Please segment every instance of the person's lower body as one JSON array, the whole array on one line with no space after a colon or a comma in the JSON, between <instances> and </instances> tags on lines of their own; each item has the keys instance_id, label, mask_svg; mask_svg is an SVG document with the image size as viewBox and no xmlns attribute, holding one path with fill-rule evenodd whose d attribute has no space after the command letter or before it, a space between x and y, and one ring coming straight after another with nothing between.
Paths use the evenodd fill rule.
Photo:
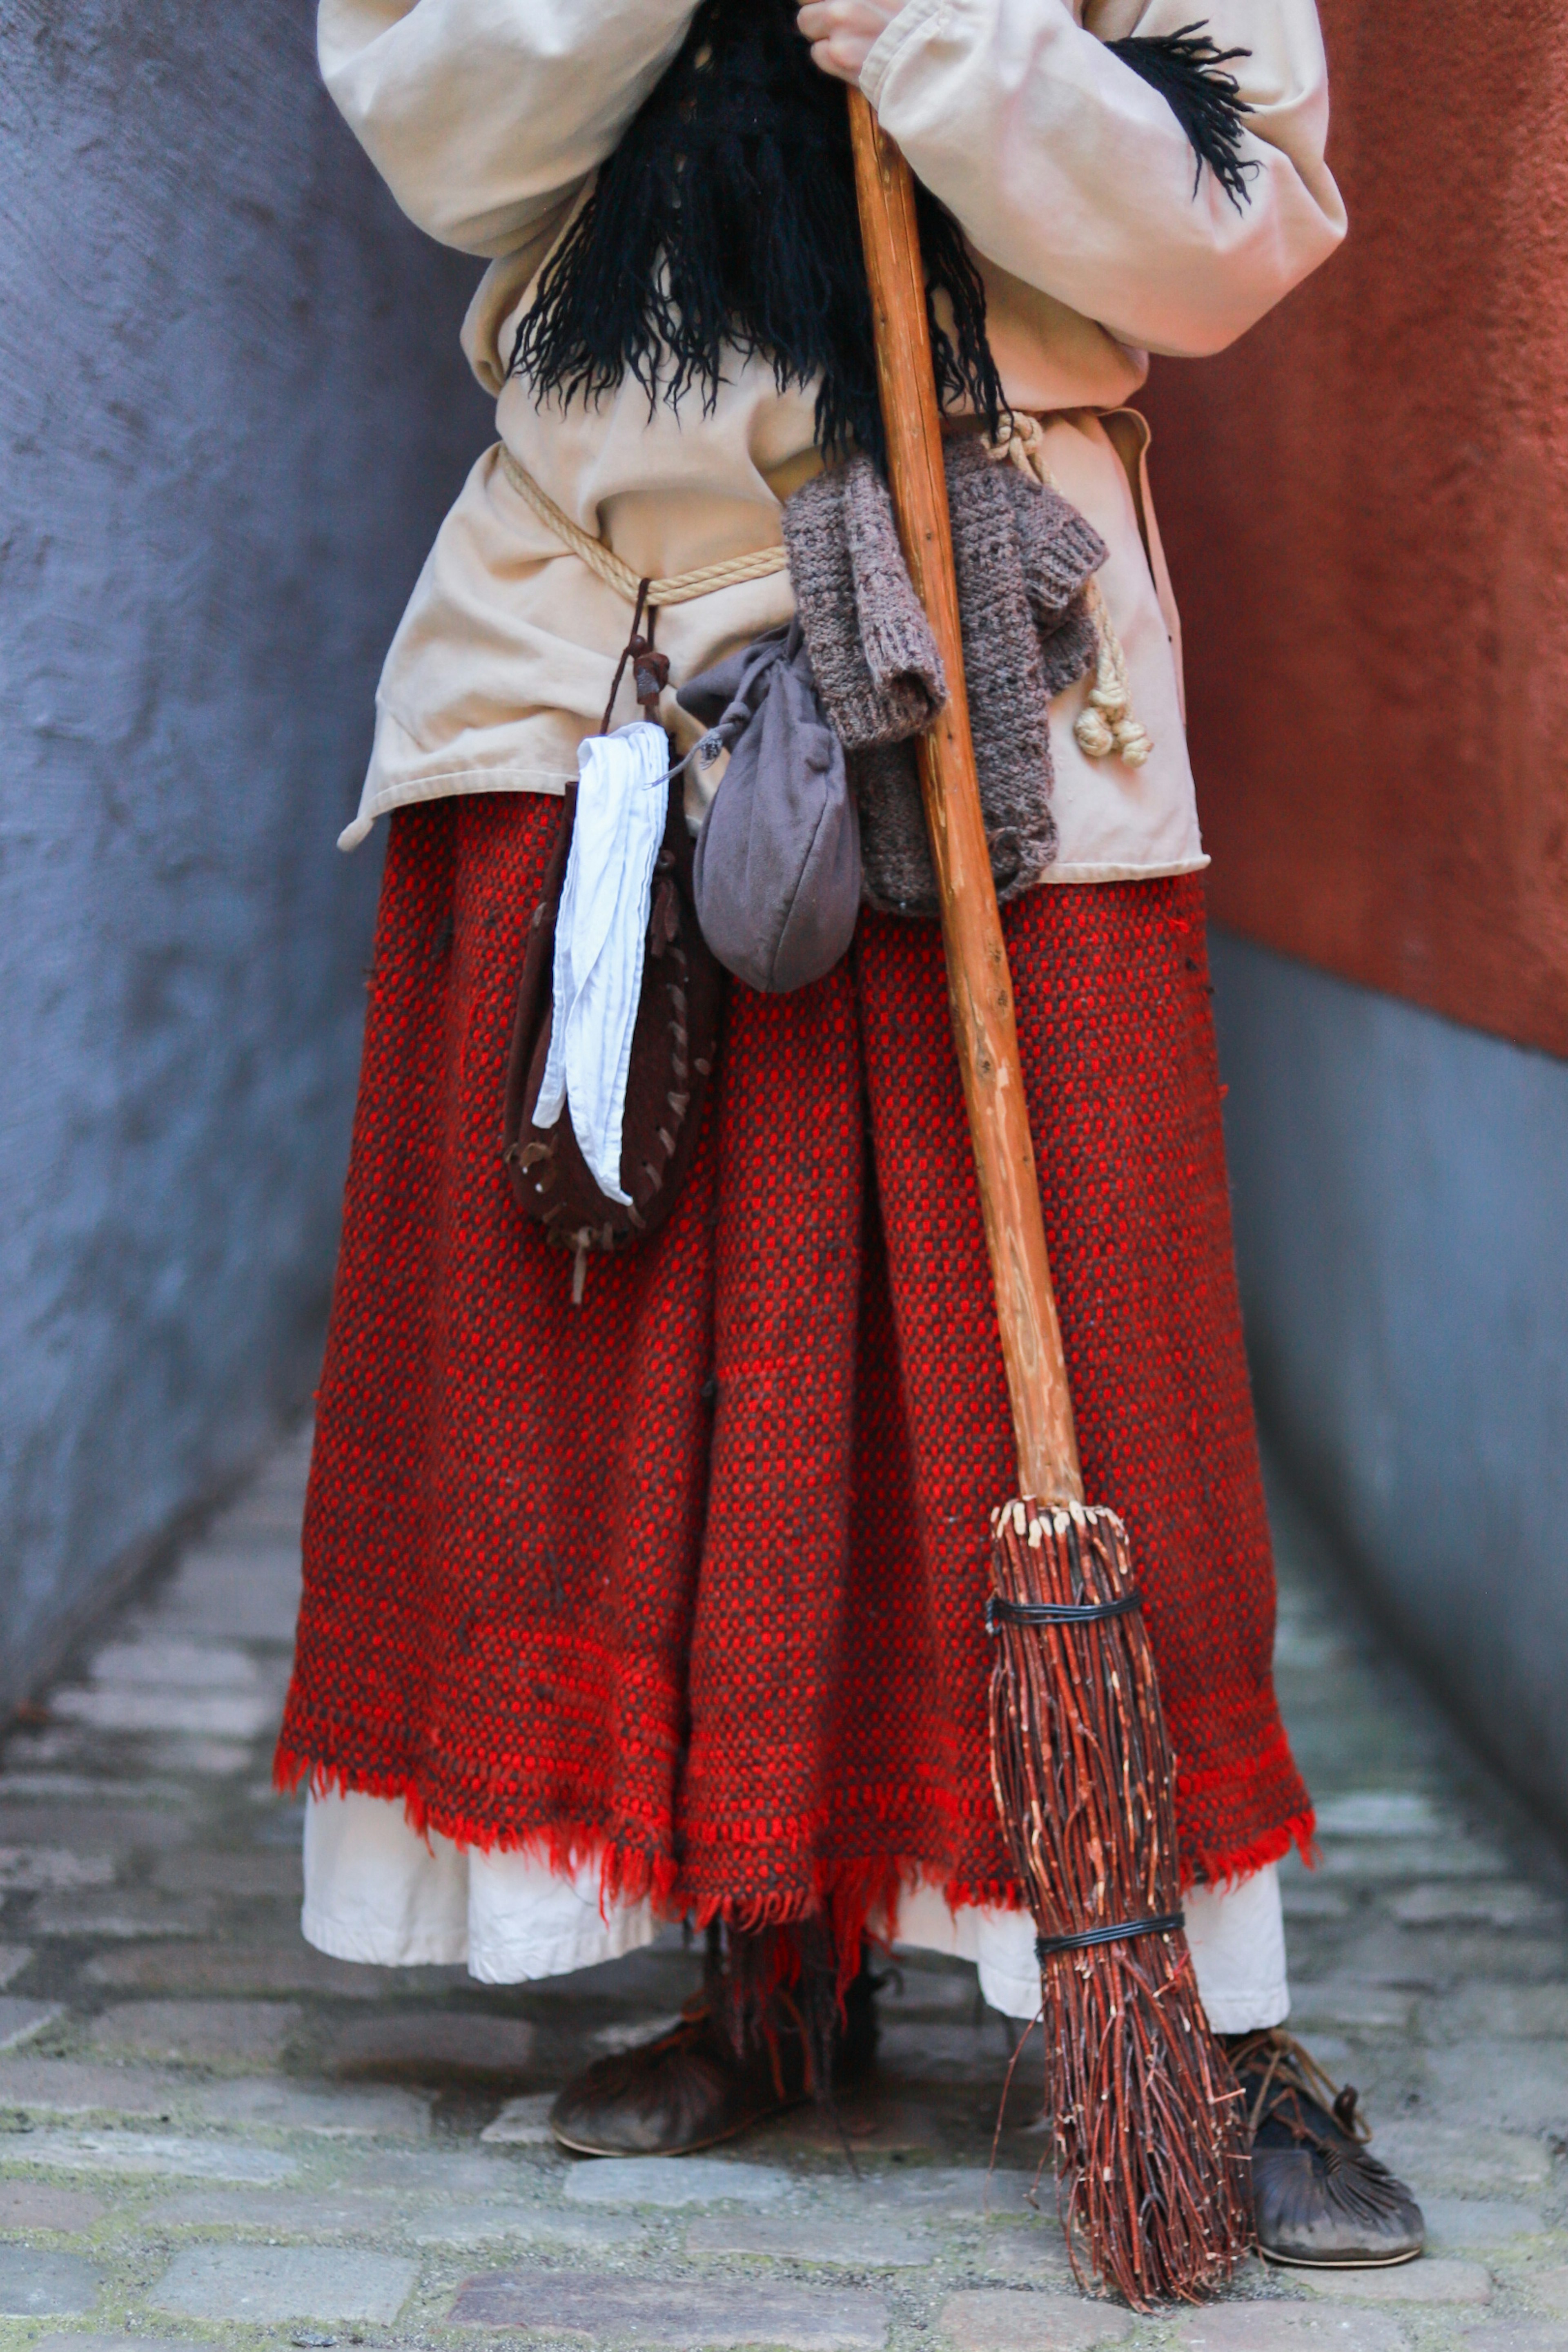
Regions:
<instances>
[{"instance_id":1,"label":"person's lower body","mask_svg":"<svg viewBox=\"0 0 1568 2352\"><path fill-rule=\"evenodd\" d=\"M615 1959L651 1943L662 1923L651 1900L603 1902L596 1864L562 1872L529 1852L478 1850L434 1832L417 1832L400 1801L329 1790L307 1796L303 1928L309 1943L331 1957L380 1966L461 1965L479 1982L506 1985L544 1980ZM1192 1886L1184 1897L1188 1940L1207 2013L1215 2032L1239 2035L1282 2024L1291 2006L1277 1868L1270 1864L1230 1886ZM926 1885L905 1891L892 1917L873 1914L865 1922L873 1937L904 1950L935 1952L975 1964L980 1990L989 2006L1019 2021L1035 2016L1040 1990L1032 1919L1021 1907L951 1906L938 1888Z\"/></svg>"},{"instance_id":2,"label":"person's lower body","mask_svg":"<svg viewBox=\"0 0 1568 2352\"><path fill-rule=\"evenodd\" d=\"M851 959L816 987L778 999L735 988L714 1097L685 1189L661 1234L621 1260L596 1260L575 1308L567 1263L515 1209L498 1152L500 1085L523 942L559 811L549 802L498 796L439 803L393 819L306 1531L306 1598L277 1769L315 1788L306 1933L354 1958L454 1958L459 1862L463 1957L502 1981L585 1964L592 1920L623 1950L657 1917L720 1918L732 1939L777 1930L776 1977L788 1990L820 1929L841 1957L886 1919L976 1959L991 1999L1032 2009L1024 1923L990 1789L986 1705L988 1514L1015 1477L1005 1390L936 928L865 916ZM1210 2012L1218 2031L1270 2030L1287 2001L1271 1864L1311 1835L1312 1812L1281 1724L1271 1683L1272 1575L1236 1299L1199 885L1194 877L1033 891L1005 910L1035 1141L1088 1488L1128 1520L1179 1769L1176 1816L1195 1904L1253 1905L1253 2007ZM433 1868L372 1882L397 1831ZM753 2112L753 2084L717 2119ZM331 1865L319 1834L339 1804Z\"/></svg>"},{"instance_id":3,"label":"person's lower body","mask_svg":"<svg viewBox=\"0 0 1568 2352\"><path fill-rule=\"evenodd\" d=\"M335 1958L383 1966L465 1965L478 1982L510 1984L542 1981L622 1957L652 1942L662 1924L651 1901L603 1903L594 1865L563 1873L528 1853L482 1853L434 1832L416 1833L398 1801L331 1790L306 1801L304 1933L314 1947ZM733 2003L716 1998L725 1969L711 1946L708 1970L694 2013L639 2051L598 2063L557 2116L561 2140L583 2153L686 2153L732 2135L761 2111L808 2095L813 2085L810 2037L801 2021L820 2016L824 2003L805 1969L811 1998L787 1985L765 2054ZM1192 1887L1184 1899L1189 1944L1206 2011L1217 2032L1249 2033L1282 2023L1290 2010L1278 1873L1271 1864L1229 1888ZM894 1916L872 1916L865 1924L878 1951L936 1953L973 1963L985 2000L1021 2026L1035 2018L1040 1996L1032 1918L1020 1908L952 1907L937 1889L922 1885L906 1894ZM863 2077L873 2047L870 1988L881 1961L872 1958L845 1990L851 1997L837 2062L841 2079ZM835 1955L831 2005L839 1994Z\"/></svg>"},{"instance_id":4,"label":"person's lower body","mask_svg":"<svg viewBox=\"0 0 1568 2352\"><path fill-rule=\"evenodd\" d=\"M675 2024L642 2045L595 2061L561 2088L551 2110L551 2130L561 2147L589 2157L683 2155L710 2147L804 2101L864 2084L875 2055L874 1971L866 1958L840 1996L831 1961L798 1969L764 2005L736 2002L733 1981L747 1945L768 1946L768 1930L752 1937L730 1930L727 1969L716 1959L701 1992ZM1426 2240L1423 2216L1407 2189L1371 2155L1355 2091L1337 2088L1293 2036L1276 2029L1219 2036L1247 2105L1255 2232L1263 2258L1281 2265L1333 2269L1394 2266L1418 2257Z\"/></svg>"},{"instance_id":5,"label":"person's lower body","mask_svg":"<svg viewBox=\"0 0 1568 2352\"><path fill-rule=\"evenodd\" d=\"M651 1942L660 1927L652 1903L601 1904L595 1865L562 1874L526 1853L477 1851L434 1832L415 1833L400 1802L332 1791L307 1800L304 1928L309 1942L334 1957L389 1966L465 1965L479 1982L507 1984L543 1980L622 1956ZM1347 2105L1281 2032L1290 2006L1278 1873L1270 1864L1228 1887L1191 1887L1184 1898L1188 1940L1207 2015L1232 2057L1255 2118L1253 2159L1260 2244L1272 2260L1332 2267L1402 2263L1421 2251L1423 2222L1406 2193L1366 2154L1353 2093ZM828 2087L838 2092L865 2084L875 2055L874 1960L850 1982L837 2036L831 2036L836 1982L786 1986L765 2031L724 1996L723 1967L710 1944L710 1967L689 2011L639 2046L596 2061L561 2089L551 2117L559 2144L580 2155L683 2155L710 2147ZM916 1888L895 1920L869 1923L895 1935L894 1950L932 1951L973 1962L988 2003L1021 2025L1035 2016L1040 1990L1032 1922L1024 1911L950 1907L935 1889Z\"/></svg>"}]
</instances>

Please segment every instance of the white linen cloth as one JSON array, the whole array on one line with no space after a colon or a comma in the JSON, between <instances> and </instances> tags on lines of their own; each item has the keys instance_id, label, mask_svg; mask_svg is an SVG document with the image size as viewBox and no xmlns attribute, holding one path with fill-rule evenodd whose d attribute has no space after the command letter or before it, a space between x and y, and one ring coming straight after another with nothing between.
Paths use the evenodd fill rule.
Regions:
<instances>
[{"instance_id":1,"label":"white linen cloth","mask_svg":"<svg viewBox=\"0 0 1568 2352\"><path fill-rule=\"evenodd\" d=\"M1059 883L1092 883L1188 872L1205 864L1182 727L1176 619L1143 466L1147 427L1125 404L1146 376L1149 352L1207 354L1246 331L1330 254L1344 232L1343 208L1323 159L1327 72L1312 0L906 0L868 57L862 86L913 166L965 227L987 289L988 332L1009 401L1049 419L1047 455L1056 478L1111 549L1101 583L1128 660L1134 709L1155 744L1145 767L1084 758L1071 733L1088 683L1058 697L1052 714ZM492 260L463 330L471 365L498 399L497 425L507 447L561 509L643 576L658 577L779 543L779 501L814 468L814 386L779 388L766 357L729 354L711 412L695 394L676 411L633 383L566 408L507 373L517 330L549 248L685 35L695 0L320 0L319 54L329 89L407 214L437 238ZM475 467L417 583L380 682L374 749L358 814L340 837L350 848L388 811L447 793L561 791L575 772L577 743L597 725L630 611L528 508L490 451ZM1228 50L1248 108L1239 152L1250 174L1240 206L1196 162L1171 109L1104 46L1115 38L1174 34L1197 15ZM674 687L791 613L787 573L668 609L659 629ZM668 693L661 711L684 752L696 735Z\"/></svg>"},{"instance_id":2,"label":"white linen cloth","mask_svg":"<svg viewBox=\"0 0 1568 2352\"><path fill-rule=\"evenodd\" d=\"M666 822L668 801L668 739L663 728L639 720L606 736L590 737L580 746L580 777L574 824L559 908L554 955L551 1034L533 1121L548 1129L570 1107L572 1128L588 1169L606 1198L627 1204L620 1181L625 1097L650 915L653 871Z\"/></svg>"},{"instance_id":3,"label":"white linen cloth","mask_svg":"<svg viewBox=\"0 0 1568 2352\"><path fill-rule=\"evenodd\" d=\"M410 1827L402 1801L354 1794L308 1796L304 1838L303 1935L314 1947L338 1958L383 1966L463 1965L481 1982L505 1984L538 1980L618 1958L653 1940L659 1925L647 1902L600 1906L598 1864L585 1862L569 1877L526 1853L480 1853L434 1832L426 1839ZM1282 2022L1290 2007L1278 1874L1271 1864L1229 1888L1195 1887L1183 1898L1195 1970L1211 2026L1219 2033L1249 2031ZM1040 2006L1033 1923L1027 1913L967 1907L953 1912L935 1888L906 1893L898 1908L897 1947L937 1951L976 1963L985 2000L1009 2017L1031 2019Z\"/></svg>"}]
</instances>

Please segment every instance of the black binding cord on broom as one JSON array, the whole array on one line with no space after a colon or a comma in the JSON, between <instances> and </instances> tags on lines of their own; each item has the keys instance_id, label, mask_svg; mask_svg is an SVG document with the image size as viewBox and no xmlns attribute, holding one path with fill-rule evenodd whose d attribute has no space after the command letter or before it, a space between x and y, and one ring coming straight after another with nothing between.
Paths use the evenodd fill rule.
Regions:
<instances>
[{"instance_id":1,"label":"black binding cord on broom","mask_svg":"<svg viewBox=\"0 0 1568 2352\"><path fill-rule=\"evenodd\" d=\"M1063 1603L1009 1601L993 1591L987 1596L984 1622L987 1633L995 1639L1000 1624L1038 1625L1092 1624L1142 1608L1142 1594L1135 1588L1113 1600L1101 1602Z\"/></svg>"},{"instance_id":2,"label":"black binding cord on broom","mask_svg":"<svg viewBox=\"0 0 1568 2352\"><path fill-rule=\"evenodd\" d=\"M1073 1933L1035 1938L1036 1959L1041 1963L1058 1953L1156 1935L1166 1935L1183 1931L1186 1922L1185 1911L1176 1910L1154 1916L1096 1927Z\"/></svg>"},{"instance_id":3,"label":"black binding cord on broom","mask_svg":"<svg viewBox=\"0 0 1568 2352\"><path fill-rule=\"evenodd\" d=\"M568 405L614 391L628 375L674 408L693 389L711 413L728 352L768 360L779 390L818 382L815 439L831 455L858 447L885 460L871 312L861 250L852 155L841 87L817 68L796 26L796 0L703 0L681 48L600 171L592 194L543 270L538 297L517 329L508 371ZM985 286L956 219L926 188L916 195L938 397L980 415L993 437L1009 412L987 336ZM1220 50L1198 22L1170 35L1107 45L1167 101L1196 151L1197 184L1206 163L1236 203L1245 200L1251 164L1237 153L1247 107L1227 66L1246 51Z\"/></svg>"}]
</instances>

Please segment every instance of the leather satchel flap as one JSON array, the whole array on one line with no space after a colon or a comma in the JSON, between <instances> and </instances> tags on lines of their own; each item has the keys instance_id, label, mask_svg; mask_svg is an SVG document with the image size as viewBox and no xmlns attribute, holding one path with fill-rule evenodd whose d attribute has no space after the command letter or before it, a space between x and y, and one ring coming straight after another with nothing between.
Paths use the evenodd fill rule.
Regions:
<instances>
[{"instance_id":1,"label":"leather satchel flap","mask_svg":"<svg viewBox=\"0 0 1568 2352\"><path fill-rule=\"evenodd\" d=\"M548 1129L532 1119L549 1051L556 925L576 814L576 789L570 787L529 929L508 1060L504 1121L504 1156L517 1198L525 1213L544 1225L548 1238L570 1250L618 1251L658 1229L669 1213L691 1160L716 1056L723 1006L723 975L700 935L692 892L693 845L685 820L681 781L672 779L664 838L655 862L641 991L632 1039L622 1128L621 1185L631 1205L610 1200L600 1189L583 1160L567 1107Z\"/></svg>"}]
</instances>

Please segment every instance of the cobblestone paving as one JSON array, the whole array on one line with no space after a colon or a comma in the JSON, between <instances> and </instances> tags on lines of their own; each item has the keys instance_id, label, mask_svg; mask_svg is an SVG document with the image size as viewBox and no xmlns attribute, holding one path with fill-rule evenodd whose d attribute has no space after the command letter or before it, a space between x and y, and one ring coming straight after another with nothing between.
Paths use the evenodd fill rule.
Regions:
<instances>
[{"instance_id":1,"label":"cobblestone paving","mask_svg":"<svg viewBox=\"0 0 1568 2352\"><path fill-rule=\"evenodd\" d=\"M914 1958L884 2004L881 2090L845 2117L858 2168L810 2113L701 2160L597 2164L562 2159L543 2128L550 2089L570 2066L669 2017L697 1973L680 1939L576 1979L508 1993L477 1988L456 1970L371 1971L314 1955L298 1936L299 1807L273 1795L267 1759L287 1675L305 1454L294 1444L161 1582L121 1610L0 1757L0 2352L156 2352L159 2346L786 2347L796 2352L1065 2352L1108 2344L1205 2352L1568 2352L1568 2000L1563 1884L1555 1863L1344 1603L1309 1533L1282 1507L1281 1688L1297 1746L1322 1803L1323 1866L1287 1873L1297 2023L1326 2063L1370 2094L1381 2149L1414 2181L1431 2218L1431 2254L1407 2270L1323 2280L1252 2267L1226 2304L1149 2324L1075 2293L1055 2224L1027 2202L1042 2141L1021 2095L986 2177L1009 2035L956 1965Z\"/></svg>"}]
</instances>

